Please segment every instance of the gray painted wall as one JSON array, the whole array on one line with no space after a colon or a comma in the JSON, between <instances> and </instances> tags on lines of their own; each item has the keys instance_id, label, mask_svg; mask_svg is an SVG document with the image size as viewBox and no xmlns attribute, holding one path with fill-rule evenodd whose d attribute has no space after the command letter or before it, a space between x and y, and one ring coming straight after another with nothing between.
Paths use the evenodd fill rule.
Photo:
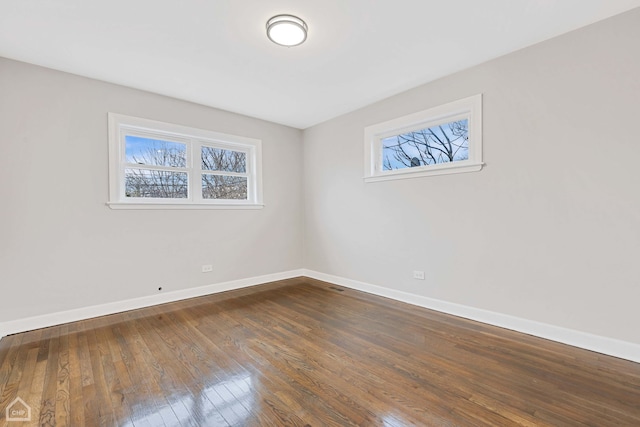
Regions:
<instances>
[{"instance_id":1,"label":"gray painted wall","mask_svg":"<svg viewBox=\"0 0 640 427\"><path fill-rule=\"evenodd\" d=\"M302 263L302 164L302 131L161 96L0 58L0 296L0 322L155 294L160 285L167 292L301 268ZM264 210L221 210L115 211L105 205L108 195L107 112L113 112L261 139L263 143ZM202 264L213 264L214 272L201 273Z\"/></svg>"},{"instance_id":2,"label":"gray painted wall","mask_svg":"<svg viewBox=\"0 0 640 427\"><path fill-rule=\"evenodd\" d=\"M640 191L640 142L636 128L640 115L640 9L613 18L458 73L305 130L305 267L316 271L420 295L640 344ZM484 170L473 173L364 184L363 179L363 127L479 93L484 93ZM425 270L426 281L412 279L412 270Z\"/></svg>"}]
</instances>

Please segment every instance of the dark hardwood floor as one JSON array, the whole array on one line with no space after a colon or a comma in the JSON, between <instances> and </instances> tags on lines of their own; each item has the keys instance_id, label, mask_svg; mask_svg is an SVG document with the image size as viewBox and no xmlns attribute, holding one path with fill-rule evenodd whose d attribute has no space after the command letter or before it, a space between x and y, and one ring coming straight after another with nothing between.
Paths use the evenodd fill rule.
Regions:
<instances>
[{"instance_id":1,"label":"dark hardwood floor","mask_svg":"<svg viewBox=\"0 0 640 427\"><path fill-rule=\"evenodd\" d=\"M87 426L405 426L409 425L430 426L640 426L640 364L618 359L308 279L300 278L9 336L0 340L0 425ZM32 407L32 422L6 421L5 408L18 396Z\"/></svg>"}]
</instances>

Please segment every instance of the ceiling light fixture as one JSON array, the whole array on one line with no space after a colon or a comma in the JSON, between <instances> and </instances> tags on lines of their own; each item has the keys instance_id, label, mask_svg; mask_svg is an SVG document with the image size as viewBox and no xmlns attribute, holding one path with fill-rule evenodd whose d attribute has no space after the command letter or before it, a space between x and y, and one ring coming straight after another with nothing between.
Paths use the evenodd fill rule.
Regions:
<instances>
[{"instance_id":1,"label":"ceiling light fixture","mask_svg":"<svg viewBox=\"0 0 640 427\"><path fill-rule=\"evenodd\" d=\"M267 21L266 29L268 38L273 42L279 45L290 47L300 45L306 40L308 27L304 21L296 16L288 15L276 15Z\"/></svg>"}]
</instances>

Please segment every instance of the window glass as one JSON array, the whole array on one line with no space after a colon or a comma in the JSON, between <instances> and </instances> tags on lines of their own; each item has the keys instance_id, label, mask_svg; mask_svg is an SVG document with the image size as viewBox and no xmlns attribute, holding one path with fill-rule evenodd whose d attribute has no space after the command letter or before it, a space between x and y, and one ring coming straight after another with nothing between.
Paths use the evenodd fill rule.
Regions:
<instances>
[{"instance_id":1,"label":"window glass","mask_svg":"<svg viewBox=\"0 0 640 427\"><path fill-rule=\"evenodd\" d=\"M239 200L246 200L248 195L247 190L247 177L204 174L202 176L202 195L203 199L216 199Z\"/></svg>"},{"instance_id":2,"label":"window glass","mask_svg":"<svg viewBox=\"0 0 640 427\"><path fill-rule=\"evenodd\" d=\"M125 138L125 158L127 163L145 165L165 166L182 168L186 167L186 144L142 137L138 136L128 135Z\"/></svg>"},{"instance_id":3,"label":"window glass","mask_svg":"<svg viewBox=\"0 0 640 427\"><path fill-rule=\"evenodd\" d=\"M246 153L237 151L212 147L206 146L202 146L202 169L212 171L222 171L227 172L246 173Z\"/></svg>"},{"instance_id":4,"label":"window glass","mask_svg":"<svg viewBox=\"0 0 640 427\"><path fill-rule=\"evenodd\" d=\"M468 119L463 119L384 138L381 140L383 161L383 170L393 170L439 164L465 160L469 159Z\"/></svg>"},{"instance_id":5,"label":"window glass","mask_svg":"<svg viewBox=\"0 0 640 427\"><path fill-rule=\"evenodd\" d=\"M176 172L157 170L139 169L127 168L125 171L125 196L128 198L151 198L174 199L186 199L188 196L188 175L184 172Z\"/></svg>"}]
</instances>

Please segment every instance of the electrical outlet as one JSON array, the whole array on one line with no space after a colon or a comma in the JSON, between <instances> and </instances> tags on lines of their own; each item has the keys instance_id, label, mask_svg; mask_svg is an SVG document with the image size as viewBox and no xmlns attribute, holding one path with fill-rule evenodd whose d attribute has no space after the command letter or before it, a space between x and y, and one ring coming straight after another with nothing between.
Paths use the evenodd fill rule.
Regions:
<instances>
[{"instance_id":1,"label":"electrical outlet","mask_svg":"<svg viewBox=\"0 0 640 427\"><path fill-rule=\"evenodd\" d=\"M425 275L424 271L413 271L413 278L416 279L421 280L425 280Z\"/></svg>"},{"instance_id":2,"label":"electrical outlet","mask_svg":"<svg viewBox=\"0 0 640 427\"><path fill-rule=\"evenodd\" d=\"M202 265L202 273L211 272L213 269L212 265Z\"/></svg>"}]
</instances>

